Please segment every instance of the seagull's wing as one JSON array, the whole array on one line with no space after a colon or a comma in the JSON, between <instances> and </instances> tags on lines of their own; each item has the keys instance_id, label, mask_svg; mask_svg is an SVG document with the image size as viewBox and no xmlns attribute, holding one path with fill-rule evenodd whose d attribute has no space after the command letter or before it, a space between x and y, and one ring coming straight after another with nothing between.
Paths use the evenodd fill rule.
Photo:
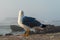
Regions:
<instances>
[{"instance_id":1,"label":"seagull's wing","mask_svg":"<svg viewBox=\"0 0 60 40\"><path fill-rule=\"evenodd\" d=\"M40 26L42 24L34 18L33 17L29 17L25 16L23 19L23 24L28 26L31 27Z\"/></svg>"}]
</instances>

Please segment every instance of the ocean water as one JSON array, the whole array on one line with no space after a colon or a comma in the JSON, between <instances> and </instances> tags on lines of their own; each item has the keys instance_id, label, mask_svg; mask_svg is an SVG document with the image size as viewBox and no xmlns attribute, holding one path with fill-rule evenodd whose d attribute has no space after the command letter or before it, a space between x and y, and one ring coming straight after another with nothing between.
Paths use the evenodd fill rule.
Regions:
<instances>
[{"instance_id":1,"label":"ocean water","mask_svg":"<svg viewBox=\"0 0 60 40\"><path fill-rule=\"evenodd\" d=\"M1 34L4 35L8 33L12 32L11 28L10 27L10 26L3 25L1 26L0 27L0 36Z\"/></svg>"}]
</instances>

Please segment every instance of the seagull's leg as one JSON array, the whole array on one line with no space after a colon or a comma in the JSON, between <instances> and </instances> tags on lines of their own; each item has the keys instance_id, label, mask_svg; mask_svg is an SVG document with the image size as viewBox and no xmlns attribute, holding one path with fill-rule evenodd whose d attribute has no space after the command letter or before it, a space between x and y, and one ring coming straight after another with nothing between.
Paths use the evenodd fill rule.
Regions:
<instances>
[{"instance_id":1,"label":"seagull's leg","mask_svg":"<svg viewBox=\"0 0 60 40\"><path fill-rule=\"evenodd\" d=\"M26 34L22 35L26 37L30 35L30 29L27 29L25 32L25 33Z\"/></svg>"}]
</instances>

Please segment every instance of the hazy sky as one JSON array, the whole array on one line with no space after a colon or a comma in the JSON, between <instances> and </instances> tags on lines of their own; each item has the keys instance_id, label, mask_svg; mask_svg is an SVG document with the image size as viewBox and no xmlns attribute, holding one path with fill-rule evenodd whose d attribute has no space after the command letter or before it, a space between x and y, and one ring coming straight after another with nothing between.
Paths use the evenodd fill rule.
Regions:
<instances>
[{"instance_id":1,"label":"hazy sky","mask_svg":"<svg viewBox=\"0 0 60 40\"><path fill-rule=\"evenodd\" d=\"M3 21L5 18L10 17L17 17L18 16L18 12L19 10L23 10L26 16L31 16L36 18L39 19L47 21L54 20L60 20L60 0L0 0L0 21Z\"/></svg>"}]
</instances>

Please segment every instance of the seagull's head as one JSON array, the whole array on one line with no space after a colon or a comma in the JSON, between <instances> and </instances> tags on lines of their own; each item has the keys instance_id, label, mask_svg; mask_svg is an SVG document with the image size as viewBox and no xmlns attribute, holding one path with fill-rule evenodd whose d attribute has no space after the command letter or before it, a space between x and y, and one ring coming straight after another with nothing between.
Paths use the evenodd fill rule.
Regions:
<instances>
[{"instance_id":1,"label":"seagull's head","mask_svg":"<svg viewBox=\"0 0 60 40\"><path fill-rule=\"evenodd\" d=\"M21 9L19 12L19 16L24 16L24 13Z\"/></svg>"}]
</instances>

